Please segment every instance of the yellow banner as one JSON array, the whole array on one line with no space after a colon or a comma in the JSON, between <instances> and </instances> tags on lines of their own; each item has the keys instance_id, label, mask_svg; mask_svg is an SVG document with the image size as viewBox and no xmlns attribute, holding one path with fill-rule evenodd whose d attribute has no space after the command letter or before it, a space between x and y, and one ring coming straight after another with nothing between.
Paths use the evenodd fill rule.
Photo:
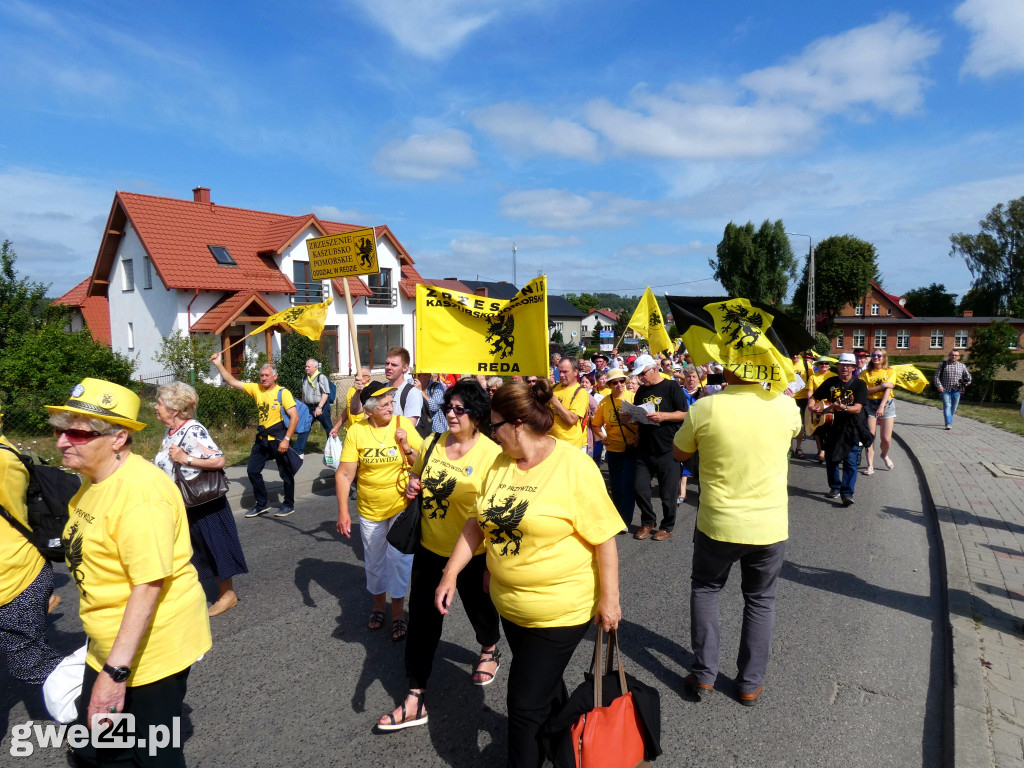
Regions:
<instances>
[{"instance_id":1,"label":"yellow banner","mask_svg":"<svg viewBox=\"0 0 1024 768\"><path fill-rule=\"evenodd\" d=\"M647 340L652 354L663 352L671 354L673 350L673 344L665 328L663 318L659 306L651 288L647 287L627 327L633 329Z\"/></svg>"},{"instance_id":2,"label":"yellow banner","mask_svg":"<svg viewBox=\"0 0 1024 768\"><path fill-rule=\"evenodd\" d=\"M548 376L548 319L545 275L531 281L510 300L498 300L421 284L417 285L416 300L416 370L434 373L540 376Z\"/></svg>"},{"instance_id":3,"label":"yellow banner","mask_svg":"<svg viewBox=\"0 0 1024 768\"><path fill-rule=\"evenodd\" d=\"M306 243L310 266L311 279L317 281L359 275L375 274L379 272L374 228L370 227L344 233L309 239Z\"/></svg>"},{"instance_id":4,"label":"yellow banner","mask_svg":"<svg viewBox=\"0 0 1024 768\"><path fill-rule=\"evenodd\" d=\"M325 301L317 304L305 305L297 305L271 316L260 326L247 335L251 336L277 324L283 324L288 326L294 331L313 340L319 340L325 327L327 309L334 299L329 298Z\"/></svg>"},{"instance_id":5,"label":"yellow banner","mask_svg":"<svg viewBox=\"0 0 1024 768\"><path fill-rule=\"evenodd\" d=\"M919 394L929 385L927 380L920 370L911 364L904 364L902 365L895 365L891 368L896 374L895 384L913 392Z\"/></svg>"},{"instance_id":6,"label":"yellow banner","mask_svg":"<svg viewBox=\"0 0 1024 768\"><path fill-rule=\"evenodd\" d=\"M791 360L778 351L768 338L766 332L774 320L774 316L763 310L752 307L746 299L738 298L705 305L704 310L714 319L715 331L696 325L691 326L682 336L693 361L699 365L717 361L743 380L761 382L777 394L782 394L794 377Z\"/></svg>"}]
</instances>

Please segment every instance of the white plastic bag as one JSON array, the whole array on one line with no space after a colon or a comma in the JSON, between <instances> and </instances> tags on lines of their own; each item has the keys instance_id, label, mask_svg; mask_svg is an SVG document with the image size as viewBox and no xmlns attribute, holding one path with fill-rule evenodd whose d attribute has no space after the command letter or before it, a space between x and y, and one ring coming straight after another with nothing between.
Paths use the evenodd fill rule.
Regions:
<instances>
[{"instance_id":1,"label":"white plastic bag","mask_svg":"<svg viewBox=\"0 0 1024 768\"><path fill-rule=\"evenodd\" d=\"M338 437L333 437L329 436L324 449L323 462L325 466L333 469L337 469L339 465L342 448L342 440Z\"/></svg>"},{"instance_id":2,"label":"white plastic bag","mask_svg":"<svg viewBox=\"0 0 1024 768\"><path fill-rule=\"evenodd\" d=\"M80 697L84 677L87 645L84 645L74 653L64 658L43 683L42 690L45 706L55 721L62 723L71 723L77 716L76 700Z\"/></svg>"}]
</instances>

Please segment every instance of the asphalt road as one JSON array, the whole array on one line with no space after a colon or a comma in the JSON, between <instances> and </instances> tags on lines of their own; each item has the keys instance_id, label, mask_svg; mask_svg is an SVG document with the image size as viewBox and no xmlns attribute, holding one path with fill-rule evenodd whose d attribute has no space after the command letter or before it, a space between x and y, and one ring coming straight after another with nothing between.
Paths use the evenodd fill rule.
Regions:
<instances>
[{"instance_id":1,"label":"asphalt road","mask_svg":"<svg viewBox=\"0 0 1024 768\"><path fill-rule=\"evenodd\" d=\"M845 510L824 498L824 469L812 462L793 462L791 474L791 536L779 591L773 651L765 692L754 709L738 705L732 685L742 606L736 573L723 594L722 671L712 700L696 703L680 693L690 663L688 581L695 494L681 511L675 539L663 543L618 537L624 619L621 636L628 672L661 691L663 766L936 766L943 762L944 623L934 529L909 459L894 445L895 470L859 478L855 506ZM342 541L334 531L335 501L326 495L302 498L292 518L238 520L251 573L235 580L242 604L213 621L214 649L192 672L186 704L185 750L189 765L225 768L263 766L502 766L505 754L505 671L486 689L471 685L470 674L477 652L468 623L457 609L447 624L428 693L429 725L392 734L376 735L371 727L405 690L401 644L391 643L387 633L365 630L370 601L365 589L358 536ZM37 749L33 756L11 757L11 727L43 714L36 694L0 674L0 765L34 767L66 764L61 749ZM75 591L63 567L57 570L62 603L52 623L56 642L70 650L81 643ZM580 682L593 647L587 640L565 674L570 690Z\"/></svg>"}]
</instances>

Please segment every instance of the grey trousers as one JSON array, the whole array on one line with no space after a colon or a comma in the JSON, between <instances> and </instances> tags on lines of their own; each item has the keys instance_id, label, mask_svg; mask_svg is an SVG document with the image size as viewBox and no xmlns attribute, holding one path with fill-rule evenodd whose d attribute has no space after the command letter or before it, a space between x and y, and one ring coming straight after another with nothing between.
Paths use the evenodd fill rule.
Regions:
<instances>
[{"instance_id":1,"label":"grey trousers","mask_svg":"<svg viewBox=\"0 0 1024 768\"><path fill-rule=\"evenodd\" d=\"M741 569L741 589L745 603L737 663L738 671L737 684L741 693L752 693L763 684L769 656L774 620L774 609L777 580L784 561L785 541L767 545L734 544L715 540L696 530L694 537L690 600L691 620L691 646L696 658L691 670L700 683L714 685L719 669L719 594L727 581L731 567L738 559Z\"/></svg>"}]
</instances>

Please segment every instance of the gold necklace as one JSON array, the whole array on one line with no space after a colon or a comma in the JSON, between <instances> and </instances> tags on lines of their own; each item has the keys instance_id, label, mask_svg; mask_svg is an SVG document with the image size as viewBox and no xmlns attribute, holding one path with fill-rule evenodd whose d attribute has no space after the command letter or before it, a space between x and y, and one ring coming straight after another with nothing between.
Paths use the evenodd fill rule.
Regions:
<instances>
[{"instance_id":1,"label":"gold necklace","mask_svg":"<svg viewBox=\"0 0 1024 768\"><path fill-rule=\"evenodd\" d=\"M382 427L384 431L384 438L381 438L374 434L375 427L372 426L372 421L368 420L367 423L371 433L371 437L379 442L380 447L385 447L386 443L385 441L388 436L387 431L390 422Z\"/></svg>"}]
</instances>

